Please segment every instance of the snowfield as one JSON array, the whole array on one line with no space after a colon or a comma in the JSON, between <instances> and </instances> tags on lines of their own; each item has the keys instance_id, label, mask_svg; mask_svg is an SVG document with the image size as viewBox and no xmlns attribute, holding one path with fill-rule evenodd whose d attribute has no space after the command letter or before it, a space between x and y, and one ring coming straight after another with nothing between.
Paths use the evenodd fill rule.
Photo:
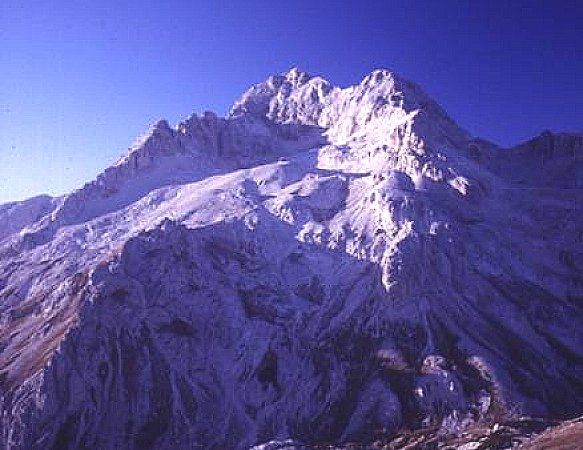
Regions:
<instances>
[{"instance_id":1,"label":"snowfield","mask_svg":"<svg viewBox=\"0 0 583 450\"><path fill-rule=\"evenodd\" d=\"M274 440L260 448L284 448L274 441L314 444L369 442L379 434L434 427L446 433L520 414L558 418L583 414L583 136L547 133L509 150L469 135L416 85L386 70L375 70L359 84L342 90L295 68L250 88L234 105L226 119L209 112L172 126L159 120L119 161L83 187L61 198L40 197L0 206L0 447L8 449L245 449Z\"/></svg>"}]
</instances>

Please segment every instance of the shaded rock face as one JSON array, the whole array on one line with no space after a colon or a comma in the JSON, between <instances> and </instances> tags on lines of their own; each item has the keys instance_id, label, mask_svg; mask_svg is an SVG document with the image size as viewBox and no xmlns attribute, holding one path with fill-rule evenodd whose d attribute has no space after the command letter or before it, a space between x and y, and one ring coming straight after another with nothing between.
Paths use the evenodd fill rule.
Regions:
<instances>
[{"instance_id":1,"label":"shaded rock face","mask_svg":"<svg viewBox=\"0 0 583 450\"><path fill-rule=\"evenodd\" d=\"M489 384L478 375L437 364L419 361L429 339L417 316L398 320L381 311L389 303L376 266L347 256L341 257L296 241L291 232L264 219L281 248L275 261L263 242L241 224L214 226L196 231L171 223L128 240L113 267L98 266L92 275L81 314L82 325L71 331L42 377L43 388L41 404L42 417L10 428L25 434L11 436L28 448L161 448L217 445L222 448L243 448L259 440L288 435L305 442L369 439L377 429L398 426L404 420L413 425L427 416L440 419L453 411L478 414L477 401ZM295 290L285 278L298 265L306 274ZM330 269L343 275L329 294ZM13 399L20 411L34 407L26 399ZM413 393L422 389L431 400L412 398ZM394 364L390 356L404 359L401 367ZM391 341L392 355L382 353ZM464 388L464 376L474 377ZM349 308L352 314L342 317L342 311Z\"/></svg>"},{"instance_id":2,"label":"shaded rock face","mask_svg":"<svg viewBox=\"0 0 583 450\"><path fill-rule=\"evenodd\" d=\"M557 417L573 416L583 411L583 254L583 194L576 181L561 181L565 161L581 171L579 136L546 135L509 151L470 137L415 85L387 71L374 71L358 85L343 90L295 69L249 89L223 120L210 113L193 117L173 128L159 121L118 163L79 190L59 200L46 199L0 208L0 227L8 211L24 211L17 226L0 241L0 441L5 449L154 448L244 449L270 440L316 444L369 441L407 429L437 429L445 433L519 413ZM537 186L537 167L529 152L546 157L545 186Z\"/></svg>"},{"instance_id":3,"label":"shaded rock face","mask_svg":"<svg viewBox=\"0 0 583 450\"><path fill-rule=\"evenodd\" d=\"M19 231L26 226L37 221L53 209L59 200L46 195L42 195L20 202L16 202L0 205L0 222L2 226L0 230L0 240Z\"/></svg>"}]
</instances>

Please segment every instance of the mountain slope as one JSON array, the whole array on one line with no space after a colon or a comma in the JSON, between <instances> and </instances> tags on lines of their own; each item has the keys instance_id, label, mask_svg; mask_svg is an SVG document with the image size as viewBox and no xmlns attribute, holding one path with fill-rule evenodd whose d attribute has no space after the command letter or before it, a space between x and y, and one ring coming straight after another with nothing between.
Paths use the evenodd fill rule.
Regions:
<instances>
[{"instance_id":1,"label":"mountain slope","mask_svg":"<svg viewBox=\"0 0 583 450\"><path fill-rule=\"evenodd\" d=\"M565 418L583 412L583 191L576 175L582 170L581 136L547 136L510 150L500 149L463 131L417 86L386 70L374 71L357 86L342 89L295 69L252 87L236 102L225 120L210 113L192 117L173 128L161 120L114 165L89 183L4 233L0 246L0 439L6 448L244 448L273 439L292 439L308 443L367 441L377 433L436 426L449 432L489 418L501 418L517 413ZM540 169L531 153L545 155L544 174ZM566 166L576 174L564 181Z\"/></svg>"}]
</instances>

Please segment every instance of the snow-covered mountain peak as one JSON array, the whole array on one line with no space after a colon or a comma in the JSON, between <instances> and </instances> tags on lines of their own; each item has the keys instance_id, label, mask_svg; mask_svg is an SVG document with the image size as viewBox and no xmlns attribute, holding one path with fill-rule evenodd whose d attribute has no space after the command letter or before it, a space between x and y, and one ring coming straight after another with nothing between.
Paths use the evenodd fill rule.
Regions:
<instances>
[{"instance_id":1,"label":"snow-covered mountain peak","mask_svg":"<svg viewBox=\"0 0 583 450\"><path fill-rule=\"evenodd\" d=\"M354 138L377 135L389 135L400 127L401 138L410 141L453 141L458 145L464 145L469 136L454 123L442 108L417 85L387 69L378 69L365 76L359 84L345 88L336 87L323 78L312 76L294 67L286 73L269 77L266 81L252 86L234 104L230 112L231 118L249 115L280 124L291 124L321 127L326 132L330 141L335 144L342 144ZM414 134L416 139L407 139ZM408 131L401 130L408 125Z\"/></svg>"},{"instance_id":2,"label":"snow-covered mountain peak","mask_svg":"<svg viewBox=\"0 0 583 450\"><path fill-rule=\"evenodd\" d=\"M352 87L340 88L295 68L249 88L225 119L210 112L191 116L175 127L158 120L124 157L81 188L61 198L41 197L0 207L0 447L11 450L83 448L242 449L275 438L291 438L312 444L365 440L377 430L395 431L427 426L456 431L484 418L497 422L512 404L531 414L564 415L583 412L583 331L582 136L546 134L506 151L484 141L470 138L420 87L387 70L376 70Z\"/></svg>"},{"instance_id":3,"label":"snow-covered mountain peak","mask_svg":"<svg viewBox=\"0 0 583 450\"><path fill-rule=\"evenodd\" d=\"M128 150L118 161L80 189L66 196L51 216L33 226L36 233L55 230L64 225L86 220L128 205L154 189L187 181L194 181L213 173L275 161L279 158L318 149L318 163L322 168L362 173L396 170L406 174L420 187L426 180L443 181L457 187L459 180L475 178L455 159L467 143L467 134L456 125L439 106L416 85L387 70L374 70L358 84L347 88L335 87L319 76L313 76L295 67L250 88L234 105L229 116L224 119L208 111L199 116L194 114L173 128L164 120L158 120ZM445 162L444 155L454 156Z\"/></svg>"}]
</instances>

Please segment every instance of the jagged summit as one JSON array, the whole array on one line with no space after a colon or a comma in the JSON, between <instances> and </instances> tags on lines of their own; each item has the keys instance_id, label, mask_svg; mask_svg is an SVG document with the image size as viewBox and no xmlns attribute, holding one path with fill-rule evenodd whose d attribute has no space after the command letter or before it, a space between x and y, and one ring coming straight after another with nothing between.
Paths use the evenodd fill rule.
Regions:
<instances>
[{"instance_id":1,"label":"jagged summit","mask_svg":"<svg viewBox=\"0 0 583 450\"><path fill-rule=\"evenodd\" d=\"M320 77L313 77L296 68L287 72L270 78L266 81L253 86L236 101L231 109L229 117L233 118L250 115L278 123L317 126L326 131L329 141L336 144L342 144L354 138L362 138L365 134L370 138L383 134L388 136L394 133L405 135L415 135L415 139L425 141L431 145L431 141L453 141L458 147L463 146L469 137L467 133L459 128L444 111L415 84L410 82L390 71L381 69L373 71L357 85L342 89L331 85L328 81Z\"/></svg>"},{"instance_id":2,"label":"jagged summit","mask_svg":"<svg viewBox=\"0 0 583 450\"><path fill-rule=\"evenodd\" d=\"M271 76L264 82L254 85L248 90L235 102L230 111L230 116L234 117L244 114L253 114L283 121L305 121L311 124L317 123L317 117L302 115L296 113L287 115L281 109L285 107L290 108L295 106L299 109L309 109L319 103L323 109L331 100L327 97L334 91L342 91L342 89L333 86L326 80L320 77L315 77L294 66L289 70L281 74ZM372 72L363 79L359 86L364 89L372 89L377 88L382 84L386 84L389 90L396 90L396 86L405 84L395 74L387 70L378 69ZM354 90L356 85L346 90Z\"/></svg>"},{"instance_id":3,"label":"jagged summit","mask_svg":"<svg viewBox=\"0 0 583 450\"><path fill-rule=\"evenodd\" d=\"M511 420L517 413L560 418L583 413L583 234L582 136L545 134L511 150L471 137L416 85L386 70L376 70L350 88L335 87L325 80L293 69L249 88L224 119L210 112L191 116L174 127L159 120L117 163L77 190L61 198L41 197L0 207L0 447L10 450L99 448L104 449L245 449L273 439L315 444L370 441L379 429L391 434L403 430L426 429L437 435L456 434L473 425Z\"/></svg>"}]
</instances>

